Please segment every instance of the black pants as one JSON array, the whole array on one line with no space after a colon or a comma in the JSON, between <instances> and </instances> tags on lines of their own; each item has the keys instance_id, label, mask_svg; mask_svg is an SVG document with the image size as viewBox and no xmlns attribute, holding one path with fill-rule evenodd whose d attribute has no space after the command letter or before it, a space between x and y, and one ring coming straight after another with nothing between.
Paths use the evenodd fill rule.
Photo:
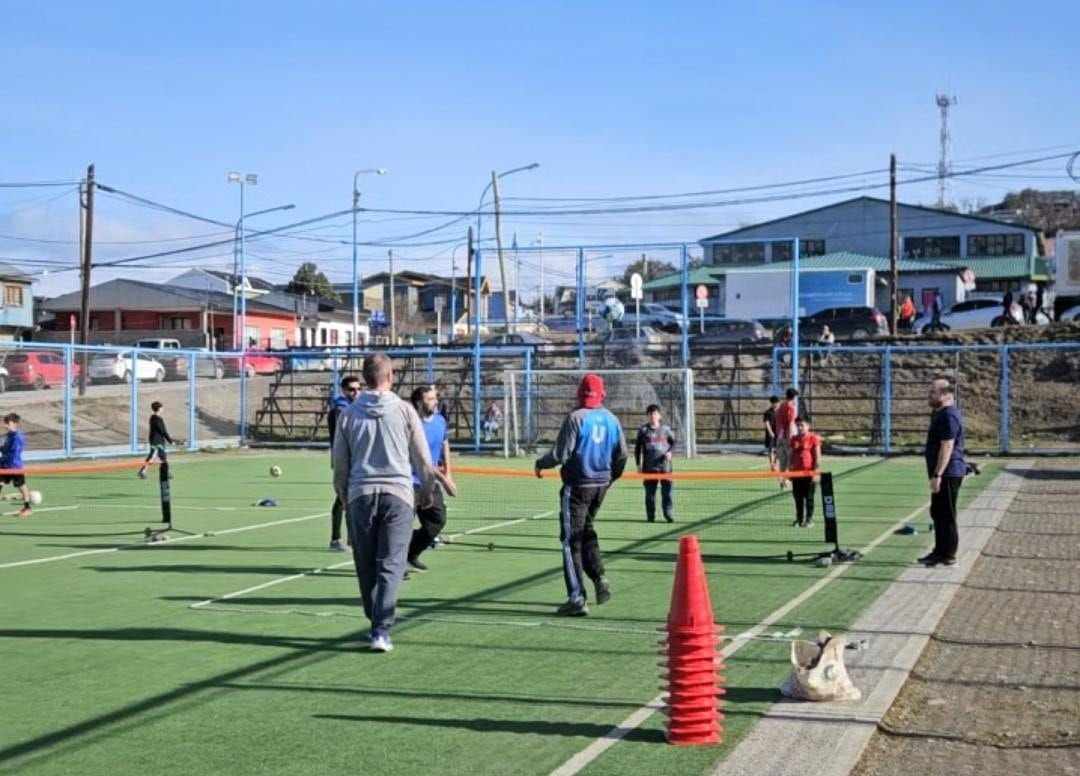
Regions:
<instances>
[{"instance_id":1,"label":"black pants","mask_svg":"<svg viewBox=\"0 0 1080 776\"><path fill-rule=\"evenodd\" d=\"M791 479L793 497L795 502L796 516L796 522L801 525L811 522L813 518L816 487L812 477L795 477Z\"/></svg>"},{"instance_id":2,"label":"black pants","mask_svg":"<svg viewBox=\"0 0 1080 776\"><path fill-rule=\"evenodd\" d=\"M335 497L332 507L331 514L331 542L340 541L341 537L341 528L344 512L344 508L339 497Z\"/></svg>"},{"instance_id":3,"label":"black pants","mask_svg":"<svg viewBox=\"0 0 1080 776\"><path fill-rule=\"evenodd\" d=\"M942 477L940 490L931 496L930 514L934 525L935 539L934 555L943 559L955 559L958 548L957 505L958 497L963 477Z\"/></svg>"},{"instance_id":4,"label":"black pants","mask_svg":"<svg viewBox=\"0 0 1080 776\"><path fill-rule=\"evenodd\" d=\"M604 569L597 535L593 527L594 520L603 502L608 486L583 487L564 485L560 491L560 539L562 547L564 579L569 600L583 602L588 598L584 583L585 575L595 583L603 577Z\"/></svg>"},{"instance_id":5,"label":"black pants","mask_svg":"<svg viewBox=\"0 0 1080 776\"><path fill-rule=\"evenodd\" d=\"M445 504L441 486L435 486L433 503L426 507L420 507L420 495L418 490L416 494L416 501L417 505L416 514L421 526L413 530L408 553L408 559L414 560L426 549L430 547L445 525L447 520Z\"/></svg>"},{"instance_id":6,"label":"black pants","mask_svg":"<svg viewBox=\"0 0 1080 776\"><path fill-rule=\"evenodd\" d=\"M661 493L661 506L664 517L670 521L673 517L673 483L671 479L657 480L650 479L643 482L645 494L645 503L647 520L651 522L655 520L656 502L656 494L658 483Z\"/></svg>"},{"instance_id":7,"label":"black pants","mask_svg":"<svg viewBox=\"0 0 1080 776\"><path fill-rule=\"evenodd\" d=\"M149 464L156 454L162 463L167 463L166 449L164 445L154 445L152 444L144 461L144 464Z\"/></svg>"}]
</instances>

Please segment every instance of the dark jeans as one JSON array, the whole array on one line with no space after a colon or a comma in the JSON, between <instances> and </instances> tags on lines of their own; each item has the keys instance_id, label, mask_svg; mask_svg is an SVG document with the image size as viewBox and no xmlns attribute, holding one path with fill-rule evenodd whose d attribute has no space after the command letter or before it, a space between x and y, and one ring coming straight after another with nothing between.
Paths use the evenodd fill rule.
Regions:
<instances>
[{"instance_id":1,"label":"dark jeans","mask_svg":"<svg viewBox=\"0 0 1080 776\"><path fill-rule=\"evenodd\" d=\"M406 501L388 494L358 496L348 504L347 514L349 533L353 541L352 552L365 614L372 623L372 632L387 633L394 622L398 587L403 579L414 510Z\"/></svg>"},{"instance_id":2,"label":"dark jeans","mask_svg":"<svg viewBox=\"0 0 1080 776\"><path fill-rule=\"evenodd\" d=\"M935 538L934 555L943 559L955 559L957 553L959 540L957 522L957 504L959 492L963 481L963 477L942 477L940 491L931 495L930 515L934 525Z\"/></svg>"},{"instance_id":3,"label":"dark jeans","mask_svg":"<svg viewBox=\"0 0 1080 776\"><path fill-rule=\"evenodd\" d=\"M167 463L167 457L165 445L151 445L148 454L144 460L144 464L148 464L153 459L156 454L162 463Z\"/></svg>"},{"instance_id":4,"label":"dark jeans","mask_svg":"<svg viewBox=\"0 0 1080 776\"><path fill-rule=\"evenodd\" d=\"M816 485L811 477L796 477L791 479L792 491L795 503L796 515L796 521L801 525L808 523L813 519Z\"/></svg>"},{"instance_id":5,"label":"dark jeans","mask_svg":"<svg viewBox=\"0 0 1080 776\"><path fill-rule=\"evenodd\" d=\"M430 547L445 525L447 520L445 504L441 486L436 486L434 490L434 499L432 504L426 507L417 507L416 514L421 526L413 530L412 537L408 551L408 560L416 559L426 549ZM420 496L417 491L416 496L418 506L420 503Z\"/></svg>"},{"instance_id":6,"label":"dark jeans","mask_svg":"<svg viewBox=\"0 0 1080 776\"><path fill-rule=\"evenodd\" d=\"M562 547L564 579L569 599L576 602L583 602L588 598L583 579L586 575L595 583L603 577L604 569L597 535L592 524L603 502L608 486L578 487L563 485L560 491L560 539Z\"/></svg>"},{"instance_id":7,"label":"dark jeans","mask_svg":"<svg viewBox=\"0 0 1080 776\"><path fill-rule=\"evenodd\" d=\"M658 480L649 479L644 481L645 501L647 520L651 522L655 520L656 494L658 484L661 492L661 506L664 517L670 521L673 517L673 483L670 479Z\"/></svg>"},{"instance_id":8,"label":"dark jeans","mask_svg":"<svg viewBox=\"0 0 1080 776\"><path fill-rule=\"evenodd\" d=\"M331 542L340 541L341 537L341 529L344 512L344 508L339 497L335 497L332 507L331 514Z\"/></svg>"}]
</instances>

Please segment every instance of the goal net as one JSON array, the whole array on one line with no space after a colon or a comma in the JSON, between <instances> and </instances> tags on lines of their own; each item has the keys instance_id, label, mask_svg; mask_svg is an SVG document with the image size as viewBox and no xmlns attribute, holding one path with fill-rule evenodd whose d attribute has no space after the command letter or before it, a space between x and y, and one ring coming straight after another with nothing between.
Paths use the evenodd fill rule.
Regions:
<instances>
[{"instance_id":1,"label":"goal net","mask_svg":"<svg viewBox=\"0 0 1080 776\"><path fill-rule=\"evenodd\" d=\"M671 427L677 440L676 452L689 458L696 454L694 411L694 378L692 369L631 368L627 369L571 369L537 370L507 369L503 371L502 417L496 430L493 423L488 425L493 434L501 437L505 456L533 453L554 443L564 418L577 407L577 388L583 376L590 373L597 374L604 379L606 391L605 405L621 422L629 445L632 449L637 429L646 422L645 411L653 403L660 407L664 422Z\"/></svg>"}]
</instances>

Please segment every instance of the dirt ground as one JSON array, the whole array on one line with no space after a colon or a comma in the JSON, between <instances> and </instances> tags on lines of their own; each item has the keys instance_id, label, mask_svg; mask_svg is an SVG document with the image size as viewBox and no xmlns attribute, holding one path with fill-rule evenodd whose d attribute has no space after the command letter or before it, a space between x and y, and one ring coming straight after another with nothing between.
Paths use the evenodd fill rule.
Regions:
<instances>
[{"instance_id":1,"label":"dirt ground","mask_svg":"<svg viewBox=\"0 0 1080 776\"><path fill-rule=\"evenodd\" d=\"M946 613L921 659L852 773L856 776L1002 774L1045 776L1080 773L1080 507L1080 459L1037 461L1026 474L1025 484Z\"/></svg>"}]
</instances>

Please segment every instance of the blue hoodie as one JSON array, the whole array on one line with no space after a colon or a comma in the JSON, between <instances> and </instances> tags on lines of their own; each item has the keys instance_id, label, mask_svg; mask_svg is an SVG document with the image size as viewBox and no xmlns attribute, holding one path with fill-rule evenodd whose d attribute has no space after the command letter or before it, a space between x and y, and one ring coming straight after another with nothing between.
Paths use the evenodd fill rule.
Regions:
<instances>
[{"instance_id":1,"label":"blue hoodie","mask_svg":"<svg viewBox=\"0 0 1080 776\"><path fill-rule=\"evenodd\" d=\"M2 447L0 447L0 468L7 469L23 469L23 464L22 455L25 449L25 437L23 433L19 431L10 431L5 435Z\"/></svg>"},{"instance_id":2,"label":"blue hoodie","mask_svg":"<svg viewBox=\"0 0 1080 776\"><path fill-rule=\"evenodd\" d=\"M563 423L553 449L536 461L535 467L542 470L561 466L561 478L566 485L585 487L607 486L622 476L628 458L626 441L618 420L612 413L603 407L593 408L580 408L572 412Z\"/></svg>"},{"instance_id":3,"label":"blue hoodie","mask_svg":"<svg viewBox=\"0 0 1080 776\"><path fill-rule=\"evenodd\" d=\"M332 450L336 434L337 421L341 412L349 406L351 402L344 396L339 393L330 399L330 409L327 416L330 440L330 448Z\"/></svg>"}]
</instances>

